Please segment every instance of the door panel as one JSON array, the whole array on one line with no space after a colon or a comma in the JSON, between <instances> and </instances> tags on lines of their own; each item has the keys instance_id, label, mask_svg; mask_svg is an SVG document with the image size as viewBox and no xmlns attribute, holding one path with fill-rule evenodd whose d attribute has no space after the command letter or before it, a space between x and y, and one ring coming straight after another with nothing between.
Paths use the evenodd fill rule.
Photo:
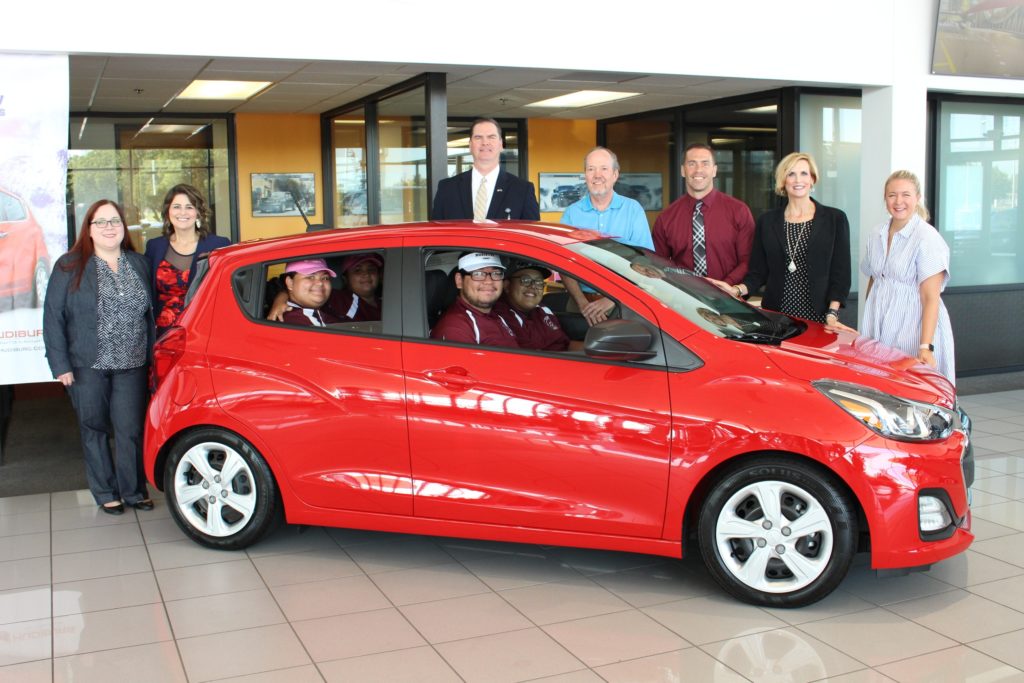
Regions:
<instances>
[{"instance_id":1,"label":"door panel","mask_svg":"<svg viewBox=\"0 0 1024 683\"><path fill-rule=\"evenodd\" d=\"M251 320L242 313L231 291L224 290L219 297L215 331L210 335L209 360L219 405L267 445L281 486L291 486L298 497L308 504L326 508L412 515L412 497L400 341L398 336L364 335ZM384 330L401 314L398 304L389 305L390 288L400 286L400 263L389 254L385 267ZM240 343L249 348L244 366L239 366L237 347Z\"/></svg>"},{"instance_id":2,"label":"door panel","mask_svg":"<svg viewBox=\"0 0 1024 683\"><path fill-rule=\"evenodd\" d=\"M659 538L662 532L668 478L670 417L666 369L652 365L599 362L587 359L581 352L549 353L458 345L425 339L426 331L415 327L423 296L407 291L403 351L408 407L410 446L417 516L503 525ZM475 244L466 239L458 248L494 250L543 263L558 270L569 263L559 256L501 240ZM423 255L414 247L405 254L406 282L423 282ZM653 322L654 315L634 298L624 302Z\"/></svg>"}]
</instances>

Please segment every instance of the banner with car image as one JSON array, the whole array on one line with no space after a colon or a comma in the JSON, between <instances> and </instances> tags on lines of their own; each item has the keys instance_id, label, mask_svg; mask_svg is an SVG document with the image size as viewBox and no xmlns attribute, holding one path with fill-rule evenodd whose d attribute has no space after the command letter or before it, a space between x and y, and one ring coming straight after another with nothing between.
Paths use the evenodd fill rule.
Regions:
<instances>
[{"instance_id":1,"label":"banner with car image","mask_svg":"<svg viewBox=\"0 0 1024 683\"><path fill-rule=\"evenodd\" d=\"M52 264L67 248L67 230L65 197L69 116L68 61L67 56L0 54L0 385L52 380L45 358L42 336L42 308Z\"/></svg>"}]
</instances>

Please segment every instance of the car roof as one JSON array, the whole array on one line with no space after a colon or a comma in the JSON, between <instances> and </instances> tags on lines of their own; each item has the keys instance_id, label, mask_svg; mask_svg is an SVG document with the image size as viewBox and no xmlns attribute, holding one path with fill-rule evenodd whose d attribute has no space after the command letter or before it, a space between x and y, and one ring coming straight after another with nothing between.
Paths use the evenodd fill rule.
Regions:
<instances>
[{"instance_id":1,"label":"car roof","mask_svg":"<svg viewBox=\"0 0 1024 683\"><path fill-rule=\"evenodd\" d=\"M315 251L322 246L324 251L344 250L347 242L376 237L386 238L403 237L435 237L439 242L467 237L480 237L483 233L496 240L515 237L528 237L560 245L600 239L608 236L592 230L583 230L560 224L512 220L490 221L478 223L470 220L453 220L329 229L274 238L265 238L242 242L219 249L212 253L218 260L223 257L249 257L262 252L272 252L301 245Z\"/></svg>"}]
</instances>

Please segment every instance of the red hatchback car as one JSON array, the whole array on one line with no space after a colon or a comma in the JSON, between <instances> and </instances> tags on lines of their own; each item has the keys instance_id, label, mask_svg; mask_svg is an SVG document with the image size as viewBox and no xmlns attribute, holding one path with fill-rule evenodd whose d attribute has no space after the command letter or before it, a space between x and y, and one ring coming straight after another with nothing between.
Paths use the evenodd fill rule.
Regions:
<instances>
[{"instance_id":1,"label":"red hatchback car","mask_svg":"<svg viewBox=\"0 0 1024 683\"><path fill-rule=\"evenodd\" d=\"M146 425L145 466L150 480L165 493L175 521L189 537L206 546L237 550L258 541L281 517L292 523L586 547L680 557L691 538L719 584L739 598L760 605L801 606L819 600L839 585L857 551L869 550L876 570L920 568L959 553L971 544L969 494L973 471L968 422L947 379L914 360L854 334L835 335L819 325L751 307L653 254L592 232L551 225L505 222L488 226L453 222L319 232L220 249L201 262L181 321L155 345L153 396ZM578 314L558 313L563 327L584 348L559 352L473 345L430 339L430 327L454 296L451 272L461 252L490 251L505 260L526 260L590 285L617 304L611 319L588 328ZM346 256L370 251L382 262L381 320L306 327L268 321L269 287L288 261L323 257L336 273Z\"/></svg>"},{"instance_id":2,"label":"red hatchback car","mask_svg":"<svg viewBox=\"0 0 1024 683\"><path fill-rule=\"evenodd\" d=\"M7 190L0 189L0 299L11 299L14 307L42 307L49 278L50 262L41 227L33 216L26 202L21 198Z\"/></svg>"}]
</instances>

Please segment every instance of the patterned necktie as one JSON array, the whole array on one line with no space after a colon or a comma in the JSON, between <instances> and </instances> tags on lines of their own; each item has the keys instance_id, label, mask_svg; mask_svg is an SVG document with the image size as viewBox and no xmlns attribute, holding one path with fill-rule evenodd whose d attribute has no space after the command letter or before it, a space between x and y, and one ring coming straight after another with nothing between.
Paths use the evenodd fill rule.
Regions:
<instances>
[{"instance_id":1,"label":"patterned necktie","mask_svg":"<svg viewBox=\"0 0 1024 683\"><path fill-rule=\"evenodd\" d=\"M481 221L486 219L489 200L486 177L482 177L476 195L474 203L474 210L473 219L476 221Z\"/></svg>"},{"instance_id":2,"label":"patterned necktie","mask_svg":"<svg viewBox=\"0 0 1024 683\"><path fill-rule=\"evenodd\" d=\"M707 266L703 210L703 204L702 200L697 200L695 207L692 220L693 236L692 234L693 244L694 270L697 275L703 276L707 276Z\"/></svg>"}]
</instances>

